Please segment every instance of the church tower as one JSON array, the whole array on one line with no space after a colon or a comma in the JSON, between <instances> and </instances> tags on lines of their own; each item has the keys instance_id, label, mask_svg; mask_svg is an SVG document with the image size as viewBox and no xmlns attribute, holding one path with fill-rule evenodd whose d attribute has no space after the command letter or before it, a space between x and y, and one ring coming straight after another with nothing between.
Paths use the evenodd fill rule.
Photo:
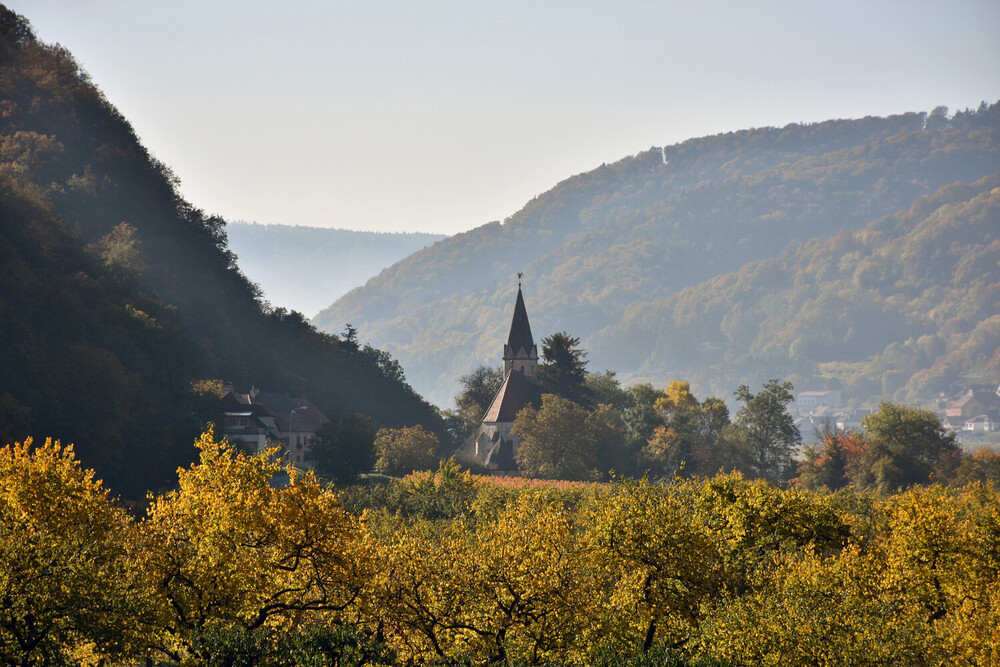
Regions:
<instances>
[{"instance_id":1,"label":"church tower","mask_svg":"<svg viewBox=\"0 0 1000 667\"><path fill-rule=\"evenodd\" d=\"M519 442L511 432L517 414L528 405L541 407L541 389L537 382L536 373L538 361L538 352L532 336L519 280L516 300L508 338L503 350L504 374L503 383L489 406L478 429L462 445L457 452L459 456L476 461L497 474L516 474L517 467L515 457Z\"/></svg>"},{"instance_id":2,"label":"church tower","mask_svg":"<svg viewBox=\"0 0 1000 667\"><path fill-rule=\"evenodd\" d=\"M503 356L505 376L513 372L518 372L534 381L538 358L537 346L534 344L519 281L515 307L507 342L504 346L504 352Z\"/></svg>"}]
</instances>

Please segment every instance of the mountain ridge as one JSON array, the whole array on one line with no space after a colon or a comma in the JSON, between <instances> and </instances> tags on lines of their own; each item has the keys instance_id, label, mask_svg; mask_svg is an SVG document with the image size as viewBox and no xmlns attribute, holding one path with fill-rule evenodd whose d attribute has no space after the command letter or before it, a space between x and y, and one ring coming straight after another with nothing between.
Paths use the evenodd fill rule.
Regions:
<instances>
[{"instance_id":1,"label":"mountain ridge","mask_svg":"<svg viewBox=\"0 0 1000 667\"><path fill-rule=\"evenodd\" d=\"M856 230L878 218L908 208L916 199L954 181L974 181L1000 168L997 144L1000 106L982 104L980 109L948 115L941 107L931 112L741 131L685 141L674 146L651 150L567 179L534 199L502 223L490 223L410 256L317 315L313 322L325 330L335 330L338 321L350 321L367 337L399 358L416 386L438 404L448 405L458 377L479 363L494 363L507 303L512 297L515 272L524 272L529 313L539 332L568 330L589 345L589 337L623 315L626 303L661 298L753 261L776 255L789 243L830 236L842 228ZM591 367L616 369L624 378L637 377L636 368L614 367L598 351L591 354Z\"/></svg>"},{"instance_id":2,"label":"mountain ridge","mask_svg":"<svg viewBox=\"0 0 1000 667\"><path fill-rule=\"evenodd\" d=\"M357 412L369 414L377 426L423 426L444 433L441 416L406 383L400 368L385 352L318 331L299 314L271 306L239 267L227 241L225 220L197 209L179 195L177 178L144 147L129 123L102 94L66 49L38 42L27 20L0 5L0 269L5 277L0 283L0 437L4 443L50 437L74 444L78 457L116 492L136 500L175 481L177 468L195 460L194 438L213 420L221 425L219 400L204 380L222 380L308 398L331 418Z\"/></svg>"},{"instance_id":3,"label":"mountain ridge","mask_svg":"<svg viewBox=\"0 0 1000 667\"><path fill-rule=\"evenodd\" d=\"M305 314L315 314L335 299L360 286L389 266L415 251L444 239L447 235L415 232L392 233L238 221L226 223L228 246L236 255L241 269L260 286L266 299L274 305L295 310Z\"/></svg>"}]
</instances>

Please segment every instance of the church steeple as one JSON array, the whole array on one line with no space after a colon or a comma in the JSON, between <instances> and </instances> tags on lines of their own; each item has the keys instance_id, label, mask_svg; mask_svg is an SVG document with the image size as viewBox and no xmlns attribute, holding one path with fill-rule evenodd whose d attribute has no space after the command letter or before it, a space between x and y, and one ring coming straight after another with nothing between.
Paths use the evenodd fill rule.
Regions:
<instances>
[{"instance_id":1,"label":"church steeple","mask_svg":"<svg viewBox=\"0 0 1000 667\"><path fill-rule=\"evenodd\" d=\"M533 341L520 284L521 273L518 273L519 284L511 326L507 342L504 347L504 371L505 375L515 371L523 373L525 376L533 378L537 364L538 357L537 348Z\"/></svg>"}]
</instances>

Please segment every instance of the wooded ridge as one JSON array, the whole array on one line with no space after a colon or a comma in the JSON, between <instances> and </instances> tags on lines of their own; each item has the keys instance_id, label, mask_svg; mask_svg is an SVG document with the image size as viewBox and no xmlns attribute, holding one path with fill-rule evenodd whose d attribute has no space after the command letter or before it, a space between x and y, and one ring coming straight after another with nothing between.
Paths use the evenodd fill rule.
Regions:
<instances>
[{"instance_id":1,"label":"wooded ridge","mask_svg":"<svg viewBox=\"0 0 1000 667\"><path fill-rule=\"evenodd\" d=\"M178 195L177 178L141 144L129 124L93 84L65 48L38 43L27 20L0 6L0 269L4 277L0 284L0 441L8 443L40 432L76 444L77 454L118 492L141 499L148 489L171 484L177 467L193 460L192 439L209 419L219 421L217 395L199 390L196 381L211 378L308 397L329 416L363 412L381 426L423 425L440 429L438 413L405 383L400 366L379 350L317 331L301 314L267 304L257 286L239 268L227 242L225 221L191 206Z\"/></svg>"},{"instance_id":2,"label":"wooded ridge","mask_svg":"<svg viewBox=\"0 0 1000 667\"><path fill-rule=\"evenodd\" d=\"M911 399L977 372L978 358L959 352L936 382L912 377L929 369L936 357L893 362L889 344L906 345L909 337L938 336L942 355L955 352L981 321L950 319L973 285L954 281L958 264L976 260L992 267L981 279L983 288L996 283L995 267L987 260L997 227L965 220L973 229L963 229L963 208L947 198L991 186L973 183L1000 170L1000 104L948 115L947 110L733 132L653 149L563 181L510 217L452 237L406 258L319 314L313 321L331 332L349 322L401 361L415 387L440 405L449 405L457 378L480 363L493 364L504 335L518 270L525 273L525 295L537 332L567 331L581 338L595 369L614 369L622 380L645 379L661 386L672 379L690 378L701 392L722 394L738 383L756 384L772 376L793 375L800 389L845 388L859 404L896 396ZM810 252L836 253L811 239L847 238L871 225L864 242L888 269L882 274L858 274L864 296L859 301L844 293L841 304L863 319L887 311L882 334L872 341L859 334L806 329L823 318L778 305L780 298L766 296L801 271L800 281L832 279L833 274L808 275L805 268L841 258L809 260ZM909 305L907 326L892 328L899 297L890 276L903 271L921 277L923 287L950 285L928 293L950 305L933 311L929 301ZM905 225L887 234L885 216L902 216L913 224L927 216L919 233L926 252L899 255L881 245L909 232ZM723 307L719 290L737 280L744 291L727 299L728 318L692 319L695 313ZM772 276L773 266L754 263L791 254L798 258L781 279ZM998 310L980 288L974 289L984 312ZM958 182L971 187L933 198L937 190ZM933 248L934 225L947 249ZM767 342L771 331L786 331L780 340ZM932 256L951 260L924 265ZM936 214L927 208L948 201ZM850 372L829 364L848 364Z\"/></svg>"}]
</instances>

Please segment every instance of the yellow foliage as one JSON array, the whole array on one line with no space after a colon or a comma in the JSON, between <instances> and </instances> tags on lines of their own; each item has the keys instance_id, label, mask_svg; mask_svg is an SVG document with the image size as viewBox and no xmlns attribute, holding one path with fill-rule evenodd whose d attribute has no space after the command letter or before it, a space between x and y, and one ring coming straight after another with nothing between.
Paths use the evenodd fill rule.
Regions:
<instances>
[{"instance_id":1,"label":"yellow foliage","mask_svg":"<svg viewBox=\"0 0 1000 667\"><path fill-rule=\"evenodd\" d=\"M519 495L503 513L475 524L418 521L411 524L392 524L392 528L372 536L378 556L374 587L376 617L371 620L396 632L390 640L405 660L422 661L472 655L481 660L585 662L585 657L573 651L573 645L589 646L594 643L595 630L591 624L599 606L598 571L569 510L546 499L546 494L527 491Z\"/></svg>"},{"instance_id":2,"label":"yellow foliage","mask_svg":"<svg viewBox=\"0 0 1000 667\"><path fill-rule=\"evenodd\" d=\"M674 380L669 383L662 396L656 400L655 407L658 412L665 413L681 412L682 413L691 413L699 410L699 402L690 392L690 387L688 381L682 381Z\"/></svg>"},{"instance_id":3,"label":"yellow foliage","mask_svg":"<svg viewBox=\"0 0 1000 667\"><path fill-rule=\"evenodd\" d=\"M82 469L71 447L49 440L37 448L30 439L0 449L0 662L7 664L37 664L60 663L79 650L106 658L129 653L139 640L139 628L142 618L142 601L133 579L133 566L125 550L134 529L125 513L109 501L108 494L91 471Z\"/></svg>"},{"instance_id":4,"label":"yellow foliage","mask_svg":"<svg viewBox=\"0 0 1000 667\"><path fill-rule=\"evenodd\" d=\"M915 488L887 498L845 490L835 495L780 488L735 474L663 484L622 480L609 485L500 485L461 472L453 462L394 483L415 511L370 510L357 519L344 512L334 492L276 460L273 451L248 456L208 433L199 438L200 462L180 471L177 489L151 499L145 520L137 523L108 500L107 493L66 447L50 441L35 449L30 441L0 449L0 662L15 664L104 664L158 655L185 664L234 661L239 650L261 663L319 628L350 624L396 650L402 665L428 662L592 665L608 654L701 657L736 665L894 665L1000 665L1000 493L993 485Z\"/></svg>"},{"instance_id":5,"label":"yellow foliage","mask_svg":"<svg viewBox=\"0 0 1000 667\"><path fill-rule=\"evenodd\" d=\"M168 640L159 648L175 658L190 652L199 632L216 628L252 631L262 627L290 628L305 612L328 614L345 611L356 601L368 571L367 558L360 542L357 522L342 510L333 491L321 487L311 473L301 476L272 458L275 450L249 456L215 440L211 431L199 438L200 463L179 472L178 489L153 499L142 528L146 544L144 565L156 591L160 623ZM282 471L290 477L287 485L276 484L273 478Z\"/></svg>"},{"instance_id":6,"label":"yellow foliage","mask_svg":"<svg viewBox=\"0 0 1000 667\"><path fill-rule=\"evenodd\" d=\"M605 502L597 513L593 534L602 555L601 560L615 584L611 604L619 623L620 641L632 648L640 644L648 650L658 632L671 644L682 644L690 639L700 621L700 607L723 589L722 557L711 533L695 520L693 509L677 487L656 486L644 481L625 483Z\"/></svg>"}]
</instances>

